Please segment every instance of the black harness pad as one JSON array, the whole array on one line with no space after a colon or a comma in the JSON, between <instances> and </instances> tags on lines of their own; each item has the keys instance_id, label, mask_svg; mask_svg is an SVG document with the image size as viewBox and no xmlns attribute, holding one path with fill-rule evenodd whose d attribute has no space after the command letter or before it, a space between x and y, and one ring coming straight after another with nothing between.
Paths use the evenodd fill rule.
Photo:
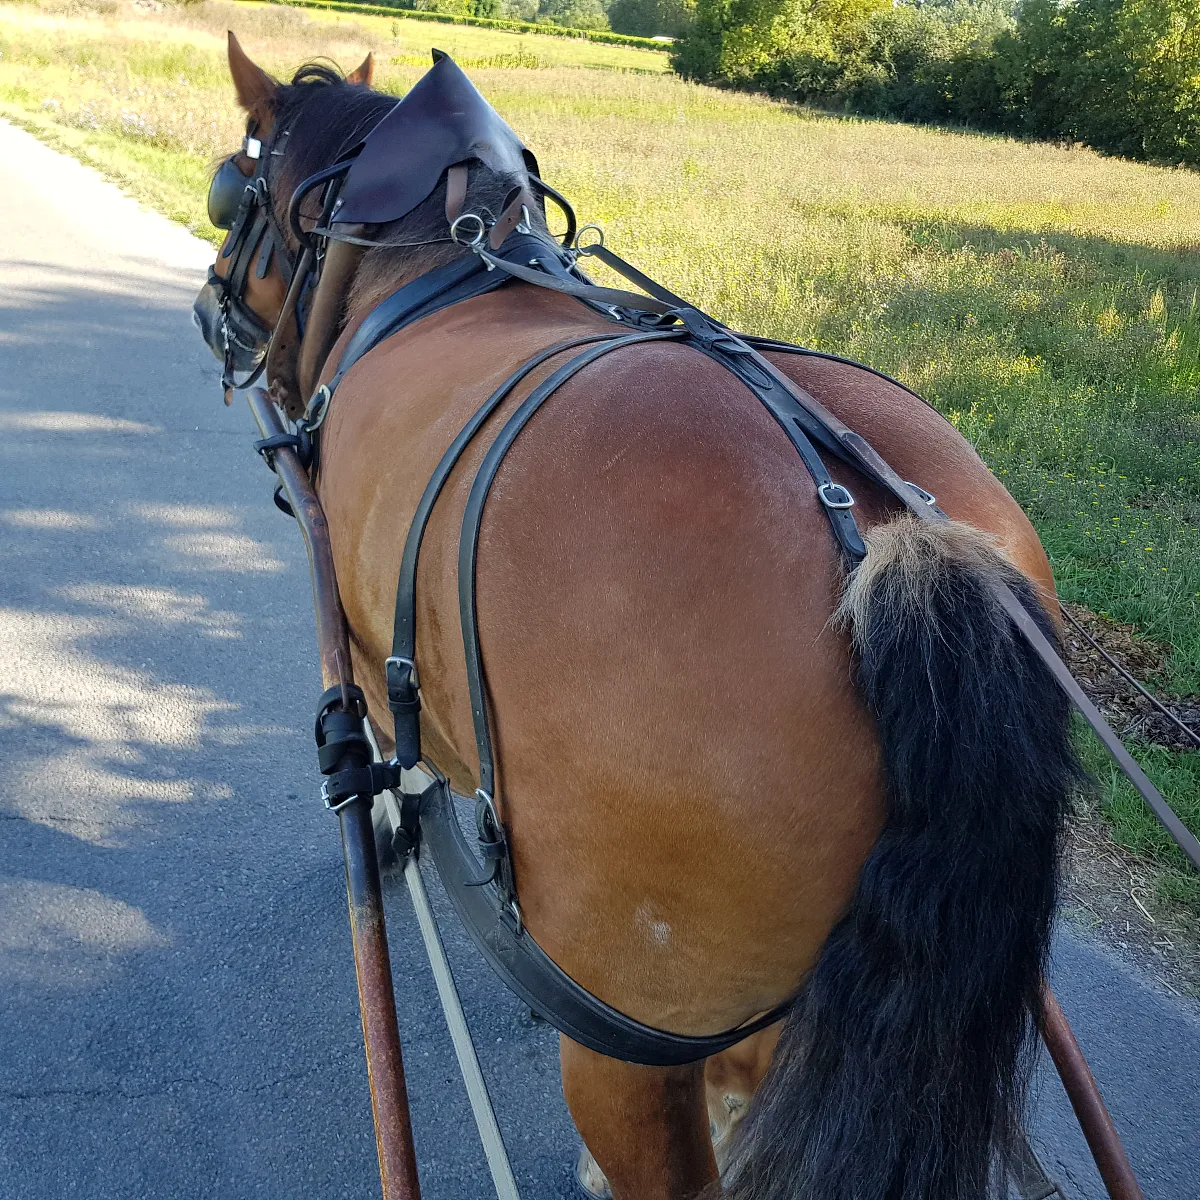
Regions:
<instances>
[{"instance_id":1,"label":"black harness pad","mask_svg":"<svg viewBox=\"0 0 1200 1200\"><path fill-rule=\"evenodd\" d=\"M434 50L434 65L361 142L361 148L348 173L330 224L385 224L405 217L434 191L445 169L474 158L499 175L511 175L524 183L529 173L538 174L536 159L449 56Z\"/></svg>"}]
</instances>

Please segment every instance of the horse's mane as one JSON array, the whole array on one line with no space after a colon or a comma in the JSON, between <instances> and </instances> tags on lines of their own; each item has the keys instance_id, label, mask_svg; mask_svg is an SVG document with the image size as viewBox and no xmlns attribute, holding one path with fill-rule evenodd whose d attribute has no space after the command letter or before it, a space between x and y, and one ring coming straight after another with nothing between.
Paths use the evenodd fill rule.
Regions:
<instances>
[{"instance_id":1,"label":"horse's mane","mask_svg":"<svg viewBox=\"0 0 1200 1200\"><path fill-rule=\"evenodd\" d=\"M290 84L279 86L275 96L275 127L287 131L286 144L274 147L282 156L279 181L275 188L278 215L283 219L293 191L303 180L337 161L370 131L397 102L395 97L374 91L363 85L349 83L334 65L314 60L301 66L294 74Z\"/></svg>"}]
</instances>

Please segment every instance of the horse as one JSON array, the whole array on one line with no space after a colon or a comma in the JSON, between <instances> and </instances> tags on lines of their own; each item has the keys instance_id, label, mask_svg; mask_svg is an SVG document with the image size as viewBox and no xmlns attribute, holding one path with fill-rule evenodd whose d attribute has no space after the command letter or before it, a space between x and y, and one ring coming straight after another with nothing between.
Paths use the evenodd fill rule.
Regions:
<instances>
[{"instance_id":1,"label":"horse","mask_svg":"<svg viewBox=\"0 0 1200 1200\"><path fill-rule=\"evenodd\" d=\"M659 1067L626 1062L560 1037L564 1097L584 1144L580 1181L619 1200L930 1200L981 1200L1001 1177L1021 1122L1055 904L1062 828L1076 774L1066 699L993 598L997 580L1011 588L1051 639L1058 613L1051 567L1028 518L959 432L915 393L864 366L819 353L764 349L769 362L869 441L903 478L917 481L951 519L921 523L845 462L827 463L834 483L852 493L867 555L848 570L810 477L776 424L738 379L695 349L663 339L611 352L568 380L525 427L500 466L478 528L477 615L499 780L495 803L508 837L525 928L568 976L606 1003L648 1026L698 1036L745 1025L791 1001L783 1018L706 1061ZM606 317L574 298L518 281L426 315L370 350L344 377L323 421L316 486L328 523L354 662L381 749L391 752L384 677L403 542L430 473L481 400L535 353L606 329ZM391 111L396 99L372 90L372 58L348 76L309 63L284 85L255 64L229 34L229 70L248 123L244 147L227 160L247 179L264 163L276 240L234 297L248 313L238 337L223 336L212 289L229 291L228 238L196 318L216 355L254 369L285 307L289 267L302 249L288 221L288 197ZM468 797L481 781L458 618L458 540L472 478L522 388L516 389L462 454L430 514L415 584L422 757ZM368 314L395 289L470 252L446 235L449 171L428 197L341 270L332 330L313 354L314 320L268 371L271 394L295 417ZM498 213L521 180L469 161L463 211ZM526 391L557 364L552 356L522 385ZM544 233L544 214L525 210L524 220Z\"/></svg>"}]
</instances>

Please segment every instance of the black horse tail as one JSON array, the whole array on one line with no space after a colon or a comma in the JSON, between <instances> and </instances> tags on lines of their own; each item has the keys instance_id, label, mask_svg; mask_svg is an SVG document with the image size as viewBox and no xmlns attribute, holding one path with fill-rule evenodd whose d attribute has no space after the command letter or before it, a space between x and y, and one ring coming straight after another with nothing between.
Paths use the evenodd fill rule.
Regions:
<instances>
[{"instance_id":1,"label":"black horse tail","mask_svg":"<svg viewBox=\"0 0 1200 1200\"><path fill-rule=\"evenodd\" d=\"M830 935L784 1028L773 1064L756 1097L726 1177L725 1200L983 1200L1005 1168L1014 1133L1020 1128L1041 1005L1040 988L1056 902L1061 831L1079 768L1071 744L1068 701L994 598L994 581L1006 582L1052 639L1056 637L1032 586L998 553L991 538L962 523L924 523L907 516L878 527L866 538L870 553L848 581L838 617L851 631L859 684L876 723L884 758L887 811L883 833L865 862L851 906Z\"/></svg>"}]
</instances>

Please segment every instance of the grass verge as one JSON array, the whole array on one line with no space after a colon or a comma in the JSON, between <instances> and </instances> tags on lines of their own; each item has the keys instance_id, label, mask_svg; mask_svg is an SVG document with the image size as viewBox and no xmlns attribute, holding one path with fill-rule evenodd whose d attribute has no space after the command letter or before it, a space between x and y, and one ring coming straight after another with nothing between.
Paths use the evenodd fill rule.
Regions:
<instances>
[{"instance_id":1,"label":"grass verge","mask_svg":"<svg viewBox=\"0 0 1200 1200\"><path fill-rule=\"evenodd\" d=\"M212 239L203 209L207 170L242 134L224 63L223 30L233 26L251 53L283 78L304 59L327 54L349 67L373 49L382 64L376 86L401 95L421 73L433 43L453 52L538 155L546 174L623 253L733 326L851 355L898 376L930 398L975 445L1031 515L1051 556L1063 596L1132 626L1169 648L1152 684L1168 695L1200 690L1200 175L1101 158L1091 152L948 131L835 118L755 97L701 88L662 72L664 56L636 49L492 30L217 0L150 11L115 0L0 3L0 109L51 143L90 162L141 199ZM1117 841L1160 864L1157 897L1200 913L1197 879L1174 858L1153 820L1088 750L1103 787L1101 805ZM1200 758L1146 746L1134 748L1186 821L1200 830Z\"/></svg>"}]
</instances>

